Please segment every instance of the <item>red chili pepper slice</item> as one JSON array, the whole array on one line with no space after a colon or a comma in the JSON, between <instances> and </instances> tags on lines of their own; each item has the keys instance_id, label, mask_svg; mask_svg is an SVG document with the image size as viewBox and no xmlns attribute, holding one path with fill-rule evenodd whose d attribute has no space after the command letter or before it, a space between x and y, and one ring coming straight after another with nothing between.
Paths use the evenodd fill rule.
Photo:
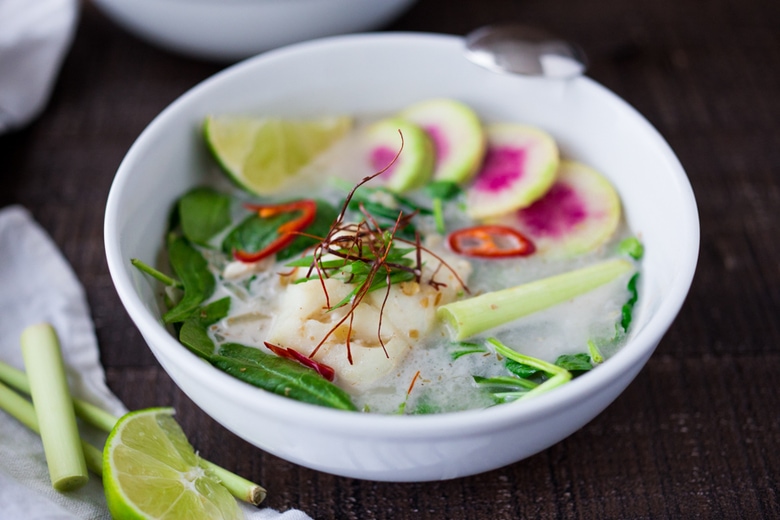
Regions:
<instances>
[{"instance_id":1,"label":"red chili pepper slice","mask_svg":"<svg viewBox=\"0 0 780 520\"><path fill-rule=\"evenodd\" d=\"M529 255L535 251L535 246L530 240L518 231L510 227L498 225L482 225L460 229L450 233L448 240L450 248L455 252L462 255L485 258L502 258Z\"/></svg>"},{"instance_id":2,"label":"red chili pepper slice","mask_svg":"<svg viewBox=\"0 0 780 520\"><path fill-rule=\"evenodd\" d=\"M284 213L301 212L298 217L283 224L277 229L278 237L262 250L252 253L239 250L234 252L234 259L247 263L256 262L277 252L291 243L296 238L296 233L303 230L312 223L315 217L317 208L316 201L309 199L303 199L287 203L272 205L245 204L246 208L252 211L257 211L260 218L267 218Z\"/></svg>"},{"instance_id":3,"label":"red chili pepper slice","mask_svg":"<svg viewBox=\"0 0 780 520\"><path fill-rule=\"evenodd\" d=\"M265 346L274 353L279 356L296 361L314 370L327 380L332 382L335 376L335 372L333 368L323 363L318 362L302 354L296 350L291 348L285 348L272 344L268 342L264 342Z\"/></svg>"}]
</instances>

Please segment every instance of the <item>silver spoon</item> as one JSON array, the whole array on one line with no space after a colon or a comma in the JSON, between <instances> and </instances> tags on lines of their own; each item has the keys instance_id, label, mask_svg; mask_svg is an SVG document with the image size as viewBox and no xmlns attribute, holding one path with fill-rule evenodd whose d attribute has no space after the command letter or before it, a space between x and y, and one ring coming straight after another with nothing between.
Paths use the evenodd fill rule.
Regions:
<instances>
[{"instance_id":1,"label":"silver spoon","mask_svg":"<svg viewBox=\"0 0 780 520\"><path fill-rule=\"evenodd\" d=\"M579 47L542 30L513 23L486 26L478 29L466 35L466 55L469 60L492 71L561 79L583 75L587 67L586 55Z\"/></svg>"}]
</instances>

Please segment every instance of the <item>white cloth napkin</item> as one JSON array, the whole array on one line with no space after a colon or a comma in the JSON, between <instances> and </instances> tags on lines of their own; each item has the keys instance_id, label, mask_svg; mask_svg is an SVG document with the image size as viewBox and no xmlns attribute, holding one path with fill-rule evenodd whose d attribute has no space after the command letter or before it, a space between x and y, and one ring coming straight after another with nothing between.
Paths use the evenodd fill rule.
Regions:
<instances>
[{"instance_id":1,"label":"white cloth napkin","mask_svg":"<svg viewBox=\"0 0 780 520\"><path fill-rule=\"evenodd\" d=\"M0 332L0 360L20 369L24 368L19 342L22 330L31 324L50 322L58 332L71 391L75 396L93 403L117 415L123 414L127 410L106 386L93 327L84 291L73 271L52 240L23 207L12 206L0 209ZM91 478L86 486L74 492L62 493L55 491L51 486L40 437L0 410L0 517L11 519L97 519L110 518L99 479ZM253 520L310 520L309 516L297 509L280 513L270 508L258 509L241 503L247 518ZM94 432L90 440L98 446L105 440L105 435Z\"/></svg>"},{"instance_id":2,"label":"white cloth napkin","mask_svg":"<svg viewBox=\"0 0 780 520\"><path fill-rule=\"evenodd\" d=\"M0 0L0 133L26 125L42 111L49 97L64 57L72 40L78 17L79 2L75 0Z\"/></svg>"}]
</instances>

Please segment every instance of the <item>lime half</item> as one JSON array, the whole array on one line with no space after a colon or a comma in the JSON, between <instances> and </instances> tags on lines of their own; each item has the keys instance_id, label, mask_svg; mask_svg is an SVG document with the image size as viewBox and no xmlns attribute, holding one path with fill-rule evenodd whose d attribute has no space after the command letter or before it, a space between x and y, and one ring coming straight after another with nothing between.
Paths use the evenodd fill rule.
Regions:
<instances>
[{"instance_id":1,"label":"lime half","mask_svg":"<svg viewBox=\"0 0 780 520\"><path fill-rule=\"evenodd\" d=\"M114 519L237 519L243 517L235 499L223 486L200 465L198 457L178 424L173 417L173 408L152 408L133 412L122 417L117 423L108 438L103 453L103 481L109 509Z\"/></svg>"},{"instance_id":2,"label":"lime half","mask_svg":"<svg viewBox=\"0 0 780 520\"><path fill-rule=\"evenodd\" d=\"M345 116L337 116L300 120L273 118L256 118L225 116L208 116L204 124L204 132L207 145L222 168L243 188L255 194L264 195L277 192L291 182L299 171L336 142L346 135L352 126L352 118Z\"/></svg>"}]
</instances>

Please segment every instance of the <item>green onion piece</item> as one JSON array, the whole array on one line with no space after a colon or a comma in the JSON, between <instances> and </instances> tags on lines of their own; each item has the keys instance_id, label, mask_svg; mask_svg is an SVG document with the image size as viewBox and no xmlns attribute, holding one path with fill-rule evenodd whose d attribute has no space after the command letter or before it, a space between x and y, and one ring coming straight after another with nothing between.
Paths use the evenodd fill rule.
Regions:
<instances>
[{"instance_id":1,"label":"green onion piece","mask_svg":"<svg viewBox=\"0 0 780 520\"><path fill-rule=\"evenodd\" d=\"M75 415L68 387L58 338L52 326L44 323L28 327L22 333L20 342L25 365L27 369L31 393L35 408L50 476L53 487L60 491L68 491L78 489L88 481L87 468L77 427Z\"/></svg>"},{"instance_id":2,"label":"green onion piece","mask_svg":"<svg viewBox=\"0 0 780 520\"><path fill-rule=\"evenodd\" d=\"M40 430L34 406L28 401L0 382L0 408L16 419L31 430L40 434ZM102 451L81 439L80 443L88 469L97 475L102 477Z\"/></svg>"},{"instance_id":3,"label":"green onion piece","mask_svg":"<svg viewBox=\"0 0 780 520\"><path fill-rule=\"evenodd\" d=\"M633 269L632 263L624 259L616 259L602 262L572 271L502 290L486 293L479 296L443 305L436 311L439 318L446 319L452 328L454 340L461 340L535 312L557 305L607 283Z\"/></svg>"}]
</instances>

